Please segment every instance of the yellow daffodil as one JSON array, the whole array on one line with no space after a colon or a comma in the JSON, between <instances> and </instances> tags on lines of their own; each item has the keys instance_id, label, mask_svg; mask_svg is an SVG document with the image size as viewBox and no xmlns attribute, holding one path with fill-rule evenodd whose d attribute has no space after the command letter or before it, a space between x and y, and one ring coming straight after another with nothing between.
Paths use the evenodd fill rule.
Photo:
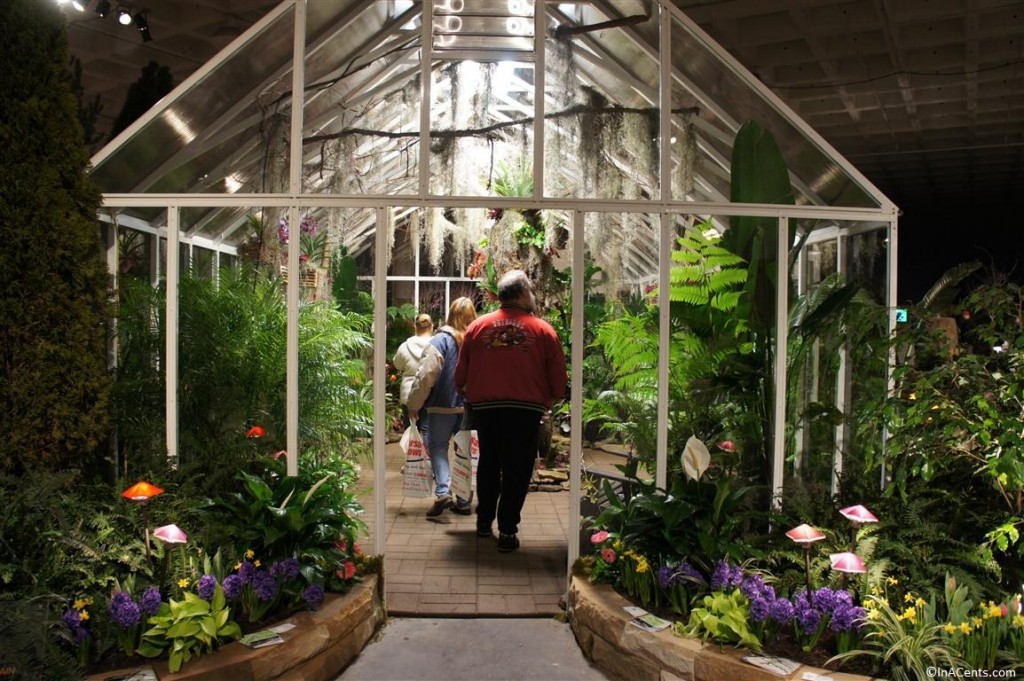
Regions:
<instances>
[{"instance_id":1,"label":"yellow daffodil","mask_svg":"<svg viewBox=\"0 0 1024 681\"><path fill-rule=\"evenodd\" d=\"M873 586L870 590L870 593L877 596L882 594L882 592L881 588L877 586Z\"/></svg>"},{"instance_id":2,"label":"yellow daffodil","mask_svg":"<svg viewBox=\"0 0 1024 681\"><path fill-rule=\"evenodd\" d=\"M1016 628L1024 628L1024 615L1018 614L1013 617L1012 626Z\"/></svg>"},{"instance_id":3,"label":"yellow daffodil","mask_svg":"<svg viewBox=\"0 0 1024 681\"><path fill-rule=\"evenodd\" d=\"M893 577L888 577L886 581L887 581L887 584L892 585L898 585L899 581L895 578Z\"/></svg>"},{"instance_id":4,"label":"yellow daffodil","mask_svg":"<svg viewBox=\"0 0 1024 681\"><path fill-rule=\"evenodd\" d=\"M954 625L950 623L946 623L943 628L946 633L949 634L953 634L957 629Z\"/></svg>"},{"instance_id":5,"label":"yellow daffodil","mask_svg":"<svg viewBox=\"0 0 1024 681\"><path fill-rule=\"evenodd\" d=\"M904 598L905 602L912 603L914 602L914 597L912 593L909 592L904 595Z\"/></svg>"},{"instance_id":6,"label":"yellow daffodil","mask_svg":"<svg viewBox=\"0 0 1024 681\"><path fill-rule=\"evenodd\" d=\"M968 636L971 632L971 626L966 621L960 625L960 632Z\"/></svg>"},{"instance_id":7,"label":"yellow daffodil","mask_svg":"<svg viewBox=\"0 0 1024 681\"><path fill-rule=\"evenodd\" d=\"M621 553L623 546L623 544L621 540L616 540L613 544L613 549L617 550L616 551Z\"/></svg>"},{"instance_id":8,"label":"yellow daffodil","mask_svg":"<svg viewBox=\"0 0 1024 681\"><path fill-rule=\"evenodd\" d=\"M637 563L636 569L638 573L644 573L648 572L649 568L647 560L642 556L636 556L635 559Z\"/></svg>"},{"instance_id":9,"label":"yellow daffodil","mask_svg":"<svg viewBox=\"0 0 1024 681\"><path fill-rule=\"evenodd\" d=\"M243 563L239 562L235 564L234 569L236 571L240 569L242 564Z\"/></svg>"},{"instance_id":10,"label":"yellow daffodil","mask_svg":"<svg viewBox=\"0 0 1024 681\"><path fill-rule=\"evenodd\" d=\"M915 602L916 607L923 607L927 604L926 603L923 598L918 597Z\"/></svg>"},{"instance_id":11,"label":"yellow daffodil","mask_svg":"<svg viewBox=\"0 0 1024 681\"><path fill-rule=\"evenodd\" d=\"M80 612L80 619L81 621L85 621L89 620L90 616L88 610L84 609L83 608Z\"/></svg>"},{"instance_id":12,"label":"yellow daffodil","mask_svg":"<svg viewBox=\"0 0 1024 681\"><path fill-rule=\"evenodd\" d=\"M92 598L81 598L74 601L73 608L80 611L86 608L87 606L92 604Z\"/></svg>"},{"instance_id":13,"label":"yellow daffodil","mask_svg":"<svg viewBox=\"0 0 1024 681\"><path fill-rule=\"evenodd\" d=\"M259 560L255 560L254 562L254 566L258 568L259 567L261 566L261 561Z\"/></svg>"},{"instance_id":14,"label":"yellow daffodil","mask_svg":"<svg viewBox=\"0 0 1024 681\"><path fill-rule=\"evenodd\" d=\"M879 620L882 616L880 612L876 609L872 609L868 611L866 616L868 620Z\"/></svg>"},{"instance_id":15,"label":"yellow daffodil","mask_svg":"<svg viewBox=\"0 0 1024 681\"><path fill-rule=\"evenodd\" d=\"M914 624L918 623L917 622L917 614L916 609L912 607L907 607L899 618L904 619Z\"/></svg>"},{"instance_id":16,"label":"yellow daffodil","mask_svg":"<svg viewBox=\"0 0 1024 681\"><path fill-rule=\"evenodd\" d=\"M1001 617L1002 611L999 605L992 604L994 605L990 606L987 612L987 616L996 618Z\"/></svg>"},{"instance_id":17,"label":"yellow daffodil","mask_svg":"<svg viewBox=\"0 0 1024 681\"><path fill-rule=\"evenodd\" d=\"M247 550L245 554L245 558L249 559L253 558L255 554L253 550L249 549L250 550Z\"/></svg>"},{"instance_id":18,"label":"yellow daffodil","mask_svg":"<svg viewBox=\"0 0 1024 681\"><path fill-rule=\"evenodd\" d=\"M188 587L190 583L188 579L183 578L178 580L177 585L181 588L183 589Z\"/></svg>"},{"instance_id":19,"label":"yellow daffodil","mask_svg":"<svg viewBox=\"0 0 1024 681\"><path fill-rule=\"evenodd\" d=\"M984 625L982 624L984 623L983 619L978 617L974 617L972 621L975 627L975 628L979 628Z\"/></svg>"},{"instance_id":20,"label":"yellow daffodil","mask_svg":"<svg viewBox=\"0 0 1024 681\"><path fill-rule=\"evenodd\" d=\"M911 394L910 392L909 399L912 400L916 400L917 398L916 393L912 392Z\"/></svg>"},{"instance_id":21,"label":"yellow daffodil","mask_svg":"<svg viewBox=\"0 0 1024 681\"><path fill-rule=\"evenodd\" d=\"M890 604L887 598L882 598L878 601L882 604L887 607L891 605Z\"/></svg>"}]
</instances>

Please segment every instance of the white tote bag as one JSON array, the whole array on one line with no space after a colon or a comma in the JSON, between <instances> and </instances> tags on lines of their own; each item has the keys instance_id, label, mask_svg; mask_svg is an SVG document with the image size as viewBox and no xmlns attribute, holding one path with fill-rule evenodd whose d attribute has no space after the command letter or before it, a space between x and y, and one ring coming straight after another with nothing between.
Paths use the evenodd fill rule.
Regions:
<instances>
[{"instance_id":1,"label":"white tote bag","mask_svg":"<svg viewBox=\"0 0 1024 681\"><path fill-rule=\"evenodd\" d=\"M431 495L433 485L431 468L424 441L415 424L411 423L403 435L399 445L405 453L406 459L403 480L403 497L423 498Z\"/></svg>"},{"instance_id":2,"label":"white tote bag","mask_svg":"<svg viewBox=\"0 0 1024 681\"><path fill-rule=\"evenodd\" d=\"M479 456L479 443L476 431L463 430L456 433L453 439L456 444L451 476L451 489L456 496L463 499L470 499L476 482L476 473Z\"/></svg>"}]
</instances>

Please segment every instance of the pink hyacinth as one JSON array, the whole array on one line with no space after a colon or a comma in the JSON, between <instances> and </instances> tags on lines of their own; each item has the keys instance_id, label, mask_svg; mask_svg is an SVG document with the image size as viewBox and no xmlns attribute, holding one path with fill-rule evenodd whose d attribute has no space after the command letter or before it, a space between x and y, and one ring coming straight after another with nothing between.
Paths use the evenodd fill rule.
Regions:
<instances>
[{"instance_id":1,"label":"pink hyacinth","mask_svg":"<svg viewBox=\"0 0 1024 681\"><path fill-rule=\"evenodd\" d=\"M605 531L598 531L591 536L591 542L594 544L599 544L605 541L610 536L609 532Z\"/></svg>"}]
</instances>

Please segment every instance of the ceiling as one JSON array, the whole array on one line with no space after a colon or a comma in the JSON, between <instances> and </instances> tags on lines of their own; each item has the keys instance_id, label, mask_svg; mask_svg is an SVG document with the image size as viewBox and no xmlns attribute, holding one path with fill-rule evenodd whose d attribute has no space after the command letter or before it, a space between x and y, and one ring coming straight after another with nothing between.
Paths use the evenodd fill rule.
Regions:
<instances>
[{"instance_id":1,"label":"ceiling","mask_svg":"<svg viewBox=\"0 0 1024 681\"><path fill-rule=\"evenodd\" d=\"M901 207L1021 205L1024 188L1024 0L777 0L673 0L684 11L756 75ZM86 101L98 96L102 107L97 129L107 131L120 110L128 88L151 59L169 68L177 85L278 3L274 0L163 0L145 5L124 3L130 10L146 9L152 40L144 43L134 26L119 26L114 12L99 18L91 1L83 13L65 5L71 50L82 62ZM314 2L342 2L348 0L310 0Z\"/></svg>"}]
</instances>

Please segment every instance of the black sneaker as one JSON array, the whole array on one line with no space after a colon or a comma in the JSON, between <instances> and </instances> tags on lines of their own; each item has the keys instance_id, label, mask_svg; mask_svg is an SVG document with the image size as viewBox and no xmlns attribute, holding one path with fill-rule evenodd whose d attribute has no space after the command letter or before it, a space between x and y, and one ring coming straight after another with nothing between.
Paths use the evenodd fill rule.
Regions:
<instances>
[{"instance_id":1,"label":"black sneaker","mask_svg":"<svg viewBox=\"0 0 1024 681\"><path fill-rule=\"evenodd\" d=\"M476 537L487 538L494 537L491 529L489 526L485 528L478 525L476 529Z\"/></svg>"},{"instance_id":2,"label":"black sneaker","mask_svg":"<svg viewBox=\"0 0 1024 681\"><path fill-rule=\"evenodd\" d=\"M509 553L514 551L519 547L520 543L516 535L514 534L508 534L500 533L498 540L498 551L504 553Z\"/></svg>"},{"instance_id":3,"label":"black sneaker","mask_svg":"<svg viewBox=\"0 0 1024 681\"><path fill-rule=\"evenodd\" d=\"M460 515L467 516L472 514L472 505L470 501L458 499L454 504L450 506L450 510L454 513Z\"/></svg>"},{"instance_id":4,"label":"black sneaker","mask_svg":"<svg viewBox=\"0 0 1024 681\"><path fill-rule=\"evenodd\" d=\"M426 517L436 517L441 515L444 511L452 506L452 501L450 497L444 496L446 497L438 497L430 508L426 513Z\"/></svg>"}]
</instances>

